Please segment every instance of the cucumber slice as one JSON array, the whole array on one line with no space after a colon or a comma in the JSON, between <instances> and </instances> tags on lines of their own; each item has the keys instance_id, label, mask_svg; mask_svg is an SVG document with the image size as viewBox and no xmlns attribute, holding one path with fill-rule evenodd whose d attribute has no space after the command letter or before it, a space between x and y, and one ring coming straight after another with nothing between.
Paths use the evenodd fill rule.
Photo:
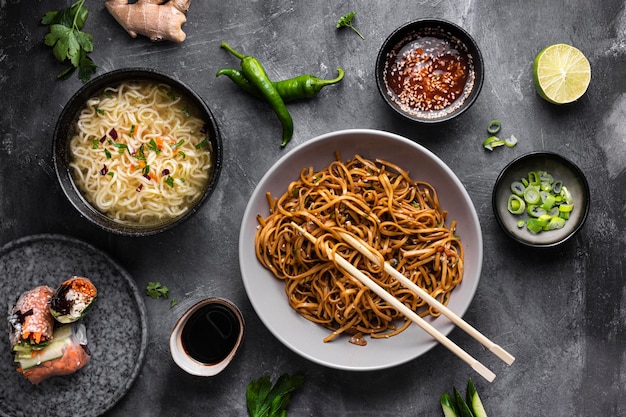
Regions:
<instances>
[{"instance_id":1,"label":"cucumber slice","mask_svg":"<svg viewBox=\"0 0 626 417\"><path fill-rule=\"evenodd\" d=\"M458 407L460 417L474 417L474 416L470 409L468 405L463 398L458 390L454 387L453 389L454 391L454 395L457 407Z\"/></svg>"},{"instance_id":2,"label":"cucumber slice","mask_svg":"<svg viewBox=\"0 0 626 417\"><path fill-rule=\"evenodd\" d=\"M440 403L445 417L459 417L455 404L451 396L447 393L442 393L440 399Z\"/></svg>"},{"instance_id":3,"label":"cucumber slice","mask_svg":"<svg viewBox=\"0 0 626 417\"><path fill-rule=\"evenodd\" d=\"M487 415L480 398L471 379L469 379L467 386L467 402L473 413L475 417L487 417Z\"/></svg>"},{"instance_id":4,"label":"cucumber slice","mask_svg":"<svg viewBox=\"0 0 626 417\"><path fill-rule=\"evenodd\" d=\"M39 365L42 363L62 357L65 351L65 347L69 341L71 344L72 329L72 325L66 325L55 330L53 341L41 351L34 351L36 355L29 354L28 357L18 359L16 354L16 362L19 362L22 370L26 370Z\"/></svg>"}]
</instances>

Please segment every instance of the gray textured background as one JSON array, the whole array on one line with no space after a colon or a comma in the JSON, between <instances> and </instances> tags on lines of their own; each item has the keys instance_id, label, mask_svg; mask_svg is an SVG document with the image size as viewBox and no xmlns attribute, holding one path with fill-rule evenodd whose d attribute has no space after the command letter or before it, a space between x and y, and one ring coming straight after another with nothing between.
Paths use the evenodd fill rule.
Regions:
<instances>
[{"instance_id":1,"label":"gray textured background","mask_svg":"<svg viewBox=\"0 0 626 417\"><path fill-rule=\"evenodd\" d=\"M150 329L146 362L130 393L106 416L245 416L245 385L260 375L305 372L306 383L293 397L289 416L438 416L438 396L473 377L490 416L626 416L626 295L624 289L626 146L626 17L623 1L481 1L309 2L268 0L242 1L193 0L189 11L184 44L152 44L144 38L131 39L106 11L103 1L88 0L90 15L84 30L95 35L93 58L101 73L121 67L146 66L172 75L194 88L209 104L218 120L224 140L224 168L216 191L200 213L176 229L153 237L135 239L111 236L86 223L66 201L55 178L51 157L52 130L63 105L81 85L76 77L59 83L54 76L62 70L42 42L46 29L38 23L45 12L70 5L68 1L0 0L0 244L34 233L59 233L86 240L119 261L143 289L148 281L166 282L179 305L171 309L167 301L146 299ZM237 64L219 45L222 40L260 59L274 80L309 72L329 79L339 65L347 70L343 83L326 89L316 99L290 105L296 133L288 149L328 131L358 127L375 128L401 134L429 148L453 169L470 193L480 217L484 235L485 256L481 283L465 318L517 357L513 366L507 367L461 332L454 330L450 336L496 372L498 378L490 385L441 346L408 364L390 370L355 374L327 369L304 360L277 341L261 323L248 301L241 281L237 252L239 225L248 199L260 177L286 150L279 149L280 127L270 108L241 93L226 79L214 77L218 68ZM486 68L485 85L475 105L457 120L438 127L424 127L402 120L387 108L377 92L373 71L378 48L389 33L407 21L423 17L441 17L459 24L471 33L482 49ZM490 200L492 187L499 170L515 157L533 150L553 150L574 161L587 175L593 196L589 220L577 237L558 249L543 251L525 249L508 240L494 220ZM220 376L206 380L184 374L169 357L167 338L176 319L188 305L206 296L227 296L242 308L248 324L244 346L233 364ZM539 98L532 83L532 60L542 47L559 42L573 43L589 57L593 71L589 92L576 104L556 108ZM520 140L516 148L485 152L481 146L489 120L500 118L505 135L515 134ZM347 30L335 30L336 19L350 10L358 11L355 21L366 40Z\"/></svg>"}]
</instances>

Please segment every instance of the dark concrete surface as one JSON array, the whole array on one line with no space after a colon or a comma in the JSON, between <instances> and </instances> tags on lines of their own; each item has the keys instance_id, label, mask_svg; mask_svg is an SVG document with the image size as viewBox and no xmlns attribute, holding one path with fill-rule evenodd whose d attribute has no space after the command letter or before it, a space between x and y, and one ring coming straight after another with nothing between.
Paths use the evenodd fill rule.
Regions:
<instances>
[{"instance_id":1,"label":"dark concrete surface","mask_svg":"<svg viewBox=\"0 0 626 417\"><path fill-rule=\"evenodd\" d=\"M624 1L412 1L378 2L350 0L345 2L265 0L241 1L193 0L184 29L188 38L181 44L153 44L145 38L131 39L106 11L103 1L87 1L90 16L84 30L94 35L93 59L100 73L122 67L145 66L163 71L187 83L207 101L218 120L224 142L224 168L216 192L198 214L176 229L155 236L138 239L109 235L89 224L68 204L57 182L51 158L52 131L62 107L81 84L77 78L56 82L55 75L62 70L42 42L46 29L38 23L45 12L69 5L69 1L0 0L0 245L29 234L58 233L84 239L116 259L129 271L142 289L149 280L166 283L179 304L172 308L162 300L145 299L149 316L149 342L145 365L130 392L105 416L245 416L245 384L263 375L304 372L306 383L292 398L289 416L440 416L439 395L474 379L490 416L626 416L626 294L625 289L626 83L626 13ZM241 281L237 248L240 222L249 196L266 170L289 149L325 132L356 127L374 128L401 134L427 147L449 165L465 185L477 208L483 231L485 255L480 285L465 318L518 358L509 368L457 329L450 336L497 373L494 383L488 383L441 346L405 365L383 371L356 373L333 370L312 363L284 347L263 325L249 303ZM389 33L407 21L424 17L441 17L461 25L479 42L485 60L486 80L481 94L471 110L445 125L424 127L401 119L387 108L377 91L373 71L378 48ZM533 150L553 150L572 160L587 174L593 199L588 222L576 237L557 249L542 251L524 248L512 242L500 230L491 212L491 190L499 170L515 157ZM206 296L226 296L241 308L247 321L245 345L226 372L210 379L188 376L169 357L168 335L177 317L192 303ZM214 77L218 68L237 64L219 45L222 40L260 59L273 80L310 72L328 79L339 65L347 70L343 83L324 90L316 99L289 105L295 124L295 136L285 151L279 148L280 126L270 108L241 93L228 79ZM532 59L545 45L568 42L585 52L592 65L592 81L587 94L574 104L559 107L546 103L536 94L532 81ZM480 147L490 119L500 118L504 134L518 136L518 146L488 153ZM365 39L346 29L335 29L337 18L350 11L357 11L355 22Z\"/></svg>"}]
</instances>

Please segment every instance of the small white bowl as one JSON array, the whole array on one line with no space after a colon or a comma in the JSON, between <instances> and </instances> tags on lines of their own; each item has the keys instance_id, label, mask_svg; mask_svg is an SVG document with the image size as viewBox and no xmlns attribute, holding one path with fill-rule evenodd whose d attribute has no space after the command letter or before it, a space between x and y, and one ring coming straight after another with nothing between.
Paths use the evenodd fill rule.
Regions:
<instances>
[{"instance_id":1,"label":"small white bowl","mask_svg":"<svg viewBox=\"0 0 626 417\"><path fill-rule=\"evenodd\" d=\"M221 372L231 363L243 341L245 323L240 310L231 302L225 299L216 297L211 297L198 302L188 309L177 321L170 335L170 352L173 359L178 366L189 374L208 377L217 375ZM221 316L217 318L222 324L217 331L224 335L229 336L231 332L235 332L227 350L220 356L219 360L204 362L193 357L198 357L188 345L185 339L185 326L192 325L194 314L210 306L217 307L209 312ZM224 327L224 318L229 322ZM211 355L216 352L206 353ZM213 322L209 317L208 321Z\"/></svg>"}]
</instances>

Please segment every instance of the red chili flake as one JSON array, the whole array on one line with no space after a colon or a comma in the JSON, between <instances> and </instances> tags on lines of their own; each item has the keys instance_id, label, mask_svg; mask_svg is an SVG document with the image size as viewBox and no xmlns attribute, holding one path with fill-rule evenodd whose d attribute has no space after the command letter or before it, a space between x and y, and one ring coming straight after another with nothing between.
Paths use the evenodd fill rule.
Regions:
<instances>
[{"instance_id":1,"label":"red chili flake","mask_svg":"<svg viewBox=\"0 0 626 417\"><path fill-rule=\"evenodd\" d=\"M136 189L137 192L140 192L142 190L143 186L143 184L140 184Z\"/></svg>"},{"instance_id":2,"label":"red chili flake","mask_svg":"<svg viewBox=\"0 0 626 417\"><path fill-rule=\"evenodd\" d=\"M106 165L107 164L103 164L103 168L100 170L100 174L102 175L106 175L108 171L108 169Z\"/></svg>"},{"instance_id":3,"label":"red chili flake","mask_svg":"<svg viewBox=\"0 0 626 417\"><path fill-rule=\"evenodd\" d=\"M118 138L118 134L114 127L112 128L109 133L109 134L113 140L116 140Z\"/></svg>"},{"instance_id":4,"label":"red chili flake","mask_svg":"<svg viewBox=\"0 0 626 417\"><path fill-rule=\"evenodd\" d=\"M104 137L103 135L99 141L100 143L104 143L106 140L106 135L104 135Z\"/></svg>"},{"instance_id":5,"label":"red chili flake","mask_svg":"<svg viewBox=\"0 0 626 417\"><path fill-rule=\"evenodd\" d=\"M151 178L148 174L144 174L143 177L149 180L151 180Z\"/></svg>"},{"instance_id":6,"label":"red chili flake","mask_svg":"<svg viewBox=\"0 0 626 417\"><path fill-rule=\"evenodd\" d=\"M166 176L170 174L170 170L166 168L164 169L163 170L161 174L162 176Z\"/></svg>"}]
</instances>

